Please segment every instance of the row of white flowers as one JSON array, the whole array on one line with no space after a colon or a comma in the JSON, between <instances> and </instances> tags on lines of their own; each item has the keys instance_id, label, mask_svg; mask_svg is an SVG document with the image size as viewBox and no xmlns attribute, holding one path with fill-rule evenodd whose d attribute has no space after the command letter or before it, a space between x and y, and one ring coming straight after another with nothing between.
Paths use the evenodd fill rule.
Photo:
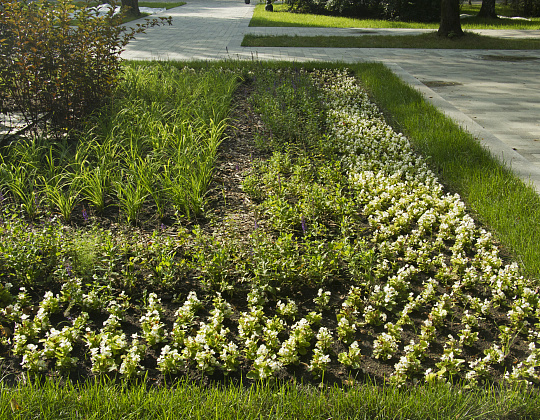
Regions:
<instances>
[{"instance_id":1,"label":"row of white flowers","mask_svg":"<svg viewBox=\"0 0 540 420\"><path fill-rule=\"evenodd\" d=\"M357 194L357 199L373 230L372 243L379 251L378 272L388 273L388 259L402 254L410 273L399 291L392 283L394 279L390 272L388 284L372 286L371 296L364 301L364 323L384 323L387 316L378 309L402 308L395 324L385 323L386 331L374 343L374 357L389 358L398 351L401 339L400 326L410 324L409 313L421 307L432 307L417 339L405 346L392 378L397 383L402 383L420 371L423 354L435 338L437 330L452 313L453 321L463 325L458 338L449 337L436 368L425 371L425 381L447 379L460 372L472 382L489 377L490 366L502 363L514 342L528 335L530 355L505 375L506 380L536 382L540 380L539 364L536 357L538 340L540 307L537 295L520 275L516 264L504 266L489 233L476 227L474 220L466 213L465 206L458 195L445 194L442 186L422 158L415 154L407 138L393 131L354 78L344 72L321 72L315 77L326 94L329 115L330 139L343 156L343 161ZM479 357L469 360L460 358L464 346L472 346L478 339L477 322L500 305L507 308L507 325L501 326L499 339ZM425 271L437 269L437 276L424 282L423 290L415 296L409 292L406 284L418 269ZM491 291L491 297L481 300L468 292L484 286ZM349 319L341 325L341 331L354 329L356 319ZM452 241L451 257L446 257L442 251L445 241ZM459 318L454 310L457 306L468 307ZM450 291L441 295L437 290L442 286Z\"/></svg>"}]
</instances>

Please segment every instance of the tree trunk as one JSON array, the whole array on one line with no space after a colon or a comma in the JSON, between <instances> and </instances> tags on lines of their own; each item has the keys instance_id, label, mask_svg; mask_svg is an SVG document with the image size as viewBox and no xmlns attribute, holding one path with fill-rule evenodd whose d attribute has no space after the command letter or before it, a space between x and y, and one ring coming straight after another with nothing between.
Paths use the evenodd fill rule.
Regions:
<instances>
[{"instance_id":1,"label":"tree trunk","mask_svg":"<svg viewBox=\"0 0 540 420\"><path fill-rule=\"evenodd\" d=\"M441 19L440 26L438 31L438 35L442 37L456 37L463 36L463 31L461 27L460 16L460 0L441 0Z\"/></svg>"},{"instance_id":2,"label":"tree trunk","mask_svg":"<svg viewBox=\"0 0 540 420\"><path fill-rule=\"evenodd\" d=\"M138 0L121 0L121 7L123 11L125 11L126 15L131 16L140 17L141 13L139 9Z\"/></svg>"},{"instance_id":3,"label":"tree trunk","mask_svg":"<svg viewBox=\"0 0 540 420\"><path fill-rule=\"evenodd\" d=\"M495 0L482 0L482 3L481 8L478 14L477 15L478 17L491 18L496 18L498 17L495 10Z\"/></svg>"}]
</instances>

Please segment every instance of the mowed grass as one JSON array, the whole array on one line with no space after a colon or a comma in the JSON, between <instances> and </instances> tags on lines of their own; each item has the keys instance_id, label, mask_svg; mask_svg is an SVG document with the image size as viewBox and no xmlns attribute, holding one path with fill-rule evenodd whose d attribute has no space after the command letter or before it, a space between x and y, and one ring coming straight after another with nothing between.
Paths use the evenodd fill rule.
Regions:
<instances>
[{"instance_id":1,"label":"mowed grass","mask_svg":"<svg viewBox=\"0 0 540 420\"><path fill-rule=\"evenodd\" d=\"M436 29L440 26L438 22L429 23L409 22L402 22L373 19L357 19L341 17L293 13L288 12L288 6L284 4L280 4L274 5L274 12L268 12L264 10L264 4L260 4L256 6L251 22L249 26L254 27L319 27L342 28L404 28L427 29ZM472 17L461 20L463 29L540 29L540 18L533 18L529 21L505 18L493 19L488 19ZM462 10L462 13L473 14L479 10L479 6L476 8L469 8ZM505 13L508 13L508 9L504 9Z\"/></svg>"},{"instance_id":2,"label":"mowed grass","mask_svg":"<svg viewBox=\"0 0 540 420\"><path fill-rule=\"evenodd\" d=\"M418 35L372 35L350 36L266 36L246 35L243 40L242 46L253 47L308 47L331 48L404 48L437 49L479 49L534 50L540 49L540 39L504 39L480 35L468 32L463 37L450 39L437 36L436 31Z\"/></svg>"},{"instance_id":3,"label":"mowed grass","mask_svg":"<svg viewBox=\"0 0 540 420\"><path fill-rule=\"evenodd\" d=\"M538 419L540 415L540 396L537 391L516 388L500 389L493 388L470 390L459 387L423 385L403 389L372 384L356 385L352 379L350 388L304 386L297 384L279 384L259 383L246 388L242 384L214 385L206 386L183 381L171 387L147 387L144 382L127 386L101 381L78 386L47 380L40 385L29 382L13 388L0 385L0 420L37 418L44 419L198 419L352 419L373 420L396 419L423 420L427 419L450 420Z\"/></svg>"},{"instance_id":4,"label":"mowed grass","mask_svg":"<svg viewBox=\"0 0 540 420\"><path fill-rule=\"evenodd\" d=\"M254 27L320 27L343 28L357 27L370 28L422 28L427 29L435 27L431 24L394 22L370 19L357 19L341 17L293 13L288 12L288 6L284 4L274 4L274 12L268 12L264 10L264 4L260 4L256 6L251 22L249 26Z\"/></svg>"}]
</instances>

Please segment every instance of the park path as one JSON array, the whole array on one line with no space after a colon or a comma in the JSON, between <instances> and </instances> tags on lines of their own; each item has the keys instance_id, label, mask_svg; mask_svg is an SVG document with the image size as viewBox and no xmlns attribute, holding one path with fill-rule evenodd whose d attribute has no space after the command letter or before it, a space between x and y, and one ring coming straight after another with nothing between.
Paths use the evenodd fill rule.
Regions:
<instances>
[{"instance_id":1,"label":"park path","mask_svg":"<svg viewBox=\"0 0 540 420\"><path fill-rule=\"evenodd\" d=\"M424 32L422 30L297 28L250 28L249 23L255 6L239 0L189 0L186 5L169 10L161 15L173 17L173 26L152 28L129 44L122 56L127 59L150 60L280 60L302 62L312 61L381 62L385 64L405 81L416 88L431 102L478 138L495 155L505 162L524 180L531 183L540 194L540 51L476 50L365 49L343 48L256 48L240 47L244 34L327 35L399 34ZM506 37L540 37L540 31L474 31L480 33Z\"/></svg>"}]
</instances>

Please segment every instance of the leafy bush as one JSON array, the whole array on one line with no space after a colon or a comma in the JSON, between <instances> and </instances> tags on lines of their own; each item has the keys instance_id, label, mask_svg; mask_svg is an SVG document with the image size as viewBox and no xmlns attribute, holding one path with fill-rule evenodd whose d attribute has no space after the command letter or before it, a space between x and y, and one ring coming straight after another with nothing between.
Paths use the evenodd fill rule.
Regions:
<instances>
[{"instance_id":1,"label":"leafy bush","mask_svg":"<svg viewBox=\"0 0 540 420\"><path fill-rule=\"evenodd\" d=\"M55 221L45 223L33 228L13 214L11 216L7 215L0 225L0 263L0 279L9 281L17 286L30 286L45 285L50 281L61 254L62 242L62 226Z\"/></svg>"},{"instance_id":2,"label":"leafy bush","mask_svg":"<svg viewBox=\"0 0 540 420\"><path fill-rule=\"evenodd\" d=\"M318 2L311 0L287 0L286 2L289 6L289 10L292 11L302 13L322 13L325 7L320 7Z\"/></svg>"},{"instance_id":3,"label":"leafy bush","mask_svg":"<svg viewBox=\"0 0 540 420\"><path fill-rule=\"evenodd\" d=\"M325 9L332 14L335 14L344 16L367 17L375 17L380 16L382 9L382 3L377 0L363 0L359 1L351 0L323 0Z\"/></svg>"},{"instance_id":4,"label":"leafy bush","mask_svg":"<svg viewBox=\"0 0 540 420\"><path fill-rule=\"evenodd\" d=\"M428 22L437 21L440 17L440 0L382 0L380 3L384 12L383 12L382 18L404 21Z\"/></svg>"},{"instance_id":5,"label":"leafy bush","mask_svg":"<svg viewBox=\"0 0 540 420\"><path fill-rule=\"evenodd\" d=\"M374 16L379 14L381 10L381 4L379 0L363 0L359 1L355 0L288 0L287 3L290 7L291 11L302 13L327 14L353 17L358 16Z\"/></svg>"},{"instance_id":6,"label":"leafy bush","mask_svg":"<svg viewBox=\"0 0 540 420\"><path fill-rule=\"evenodd\" d=\"M40 123L50 122L55 130L71 129L77 126L81 118L104 103L116 88L121 71L120 62L120 53L130 40L146 29L166 22L171 23L171 18L152 19L129 30L121 25L122 15L114 15L114 7L105 16L96 16L90 2L78 7L68 0L52 2L46 0L28 1L0 1L0 88L4 95L0 104L22 115L28 127L34 128Z\"/></svg>"}]
</instances>

